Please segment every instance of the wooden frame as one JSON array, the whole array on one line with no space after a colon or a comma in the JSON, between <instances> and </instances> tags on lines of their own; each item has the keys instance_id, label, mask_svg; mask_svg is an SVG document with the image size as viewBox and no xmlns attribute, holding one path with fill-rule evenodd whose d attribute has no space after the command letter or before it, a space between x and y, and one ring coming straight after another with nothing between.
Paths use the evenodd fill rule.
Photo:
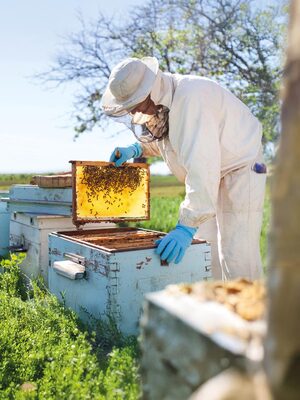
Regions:
<instances>
[{"instance_id":1,"label":"wooden frame","mask_svg":"<svg viewBox=\"0 0 300 400\"><path fill-rule=\"evenodd\" d=\"M77 188L77 167L82 166L105 166L103 167L115 165L111 162L95 161L73 161L69 161L72 165L72 217L74 225L77 227L86 223L98 223L102 221L105 222L124 222L131 221L150 220L150 174L149 165L145 163L126 163L126 167L135 168L143 168L146 172L147 176L146 181L146 192L145 217L128 217L96 216L89 217L83 218L78 215L78 198L76 190Z\"/></svg>"}]
</instances>

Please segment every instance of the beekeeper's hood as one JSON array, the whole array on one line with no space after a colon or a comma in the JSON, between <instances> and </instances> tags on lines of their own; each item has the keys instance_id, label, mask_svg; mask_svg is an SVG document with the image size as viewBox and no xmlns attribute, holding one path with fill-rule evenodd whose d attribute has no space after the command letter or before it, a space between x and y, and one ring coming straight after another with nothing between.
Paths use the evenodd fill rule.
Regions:
<instances>
[{"instance_id":1,"label":"beekeeper's hood","mask_svg":"<svg viewBox=\"0 0 300 400\"><path fill-rule=\"evenodd\" d=\"M159 69L158 60L154 57L145 57L140 59L134 58L127 58L114 67L109 78L108 85L102 97L102 107L106 115L118 117L124 115L129 112L145 99L150 93L151 98L156 105L160 104L170 108L172 97L172 86L171 77L163 73Z\"/></svg>"}]
</instances>

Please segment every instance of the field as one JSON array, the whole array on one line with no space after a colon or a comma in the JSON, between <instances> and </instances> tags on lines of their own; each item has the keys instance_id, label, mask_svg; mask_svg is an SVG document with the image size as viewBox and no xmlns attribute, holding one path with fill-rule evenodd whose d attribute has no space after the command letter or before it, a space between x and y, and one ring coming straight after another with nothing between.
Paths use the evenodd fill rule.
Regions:
<instances>
[{"instance_id":1,"label":"field","mask_svg":"<svg viewBox=\"0 0 300 400\"><path fill-rule=\"evenodd\" d=\"M140 390L137 359L138 359L136 338L124 338L112 322L106 323L96 320L92 327L82 324L74 313L64 307L37 282L32 282L32 289L25 285L19 270L19 266L23 256L12 255L11 260L1 260L0 265L1 272L0 277L0 396L0 400L17 399L37 399L82 400L86 399L105 400L138 399Z\"/></svg>"},{"instance_id":2,"label":"field","mask_svg":"<svg viewBox=\"0 0 300 400\"><path fill-rule=\"evenodd\" d=\"M88 326L79 321L74 313L67 309L45 290L39 282L33 282L32 289L23 284L19 268L22 257L13 255L11 260L2 260L0 267L5 272L0 275L0 399L58 399L63 400L72 399L119 400L123 399L134 400L140 398L139 355L136 338L124 338L118 330L113 322L94 321ZM176 225L179 205L184 196L184 186L178 183L175 178L169 177L153 177L151 184L151 220L136 225L163 231L169 231ZM270 213L269 193L267 193L265 204L264 222L261 240L261 247L265 266L267 246L266 236L268 228ZM30 176L0 176L1 185L0 190L7 189L11 183L29 183Z\"/></svg>"},{"instance_id":3,"label":"field","mask_svg":"<svg viewBox=\"0 0 300 400\"><path fill-rule=\"evenodd\" d=\"M0 191L8 190L11 185L14 184L29 184L31 179L32 178L34 174L0 174Z\"/></svg>"}]
</instances>

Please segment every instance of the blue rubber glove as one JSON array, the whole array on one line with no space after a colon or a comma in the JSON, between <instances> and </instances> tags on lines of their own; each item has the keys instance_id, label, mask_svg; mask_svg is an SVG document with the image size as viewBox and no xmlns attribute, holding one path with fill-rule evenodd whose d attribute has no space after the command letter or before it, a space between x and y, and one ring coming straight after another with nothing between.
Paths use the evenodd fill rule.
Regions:
<instances>
[{"instance_id":1,"label":"blue rubber glove","mask_svg":"<svg viewBox=\"0 0 300 400\"><path fill-rule=\"evenodd\" d=\"M112 153L110 157L110 162L114 162L116 167L120 166L127 161L132 158L139 157L142 155L142 148L140 144L139 143L135 143L127 147L116 147ZM117 155L118 151L120 153L120 157L118 159Z\"/></svg>"},{"instance_id":2,"label":"blue rubber glove","mask_svg":"<svg viewBox=\"0 0 300 400\"><path fill-rule=\"evenodd\" d=\"M178 264L182 259L186 250L191 244L193 237L197 230L197 228L189 227L178 223L175 229L170 232L162 239L160 239L155 242L158 246L154 252L159 255L162 260L165 260L169 263L175 260L175 264Z\"/></svg>"}]
</instances>

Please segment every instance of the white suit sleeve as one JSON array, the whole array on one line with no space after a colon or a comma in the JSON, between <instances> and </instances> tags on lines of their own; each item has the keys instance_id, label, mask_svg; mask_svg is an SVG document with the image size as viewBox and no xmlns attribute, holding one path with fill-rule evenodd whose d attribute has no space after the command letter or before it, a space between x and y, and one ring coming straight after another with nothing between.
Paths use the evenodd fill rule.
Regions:
<instances>
[{"instance_id":1,"label":"white suit sleeve","mask_svg":"<svg viewBox=\"0 0 300 400\"><path fill-rule=\"evenodd\" d=\"M161 154L156 140L152 141L154 142L146 143L141 143L141 146L143 151L142 156L147 157L157 156L161 156Z\"/></svg>"},{"instance_id":2,"label":"white suit sleeve","mask_svg":"<svg viewBox=\"0 0 300 400\"><path fill-rule=\"evenodd\" d=\"M180 103L181 118L178 118L177 124L177 128L180 133L176 141L176 145L180 162L187 171L185 182L186 190L186 195L184 200L181 204L179 214L179 222L185 225L193 227L197 227L202 223L216 215L217 203L220 180L220 163L219 124L220 118L218 112L213 105L207 103L207 97L191 90L189 96L185 96Z\"/></svg>"}]
</instances>

